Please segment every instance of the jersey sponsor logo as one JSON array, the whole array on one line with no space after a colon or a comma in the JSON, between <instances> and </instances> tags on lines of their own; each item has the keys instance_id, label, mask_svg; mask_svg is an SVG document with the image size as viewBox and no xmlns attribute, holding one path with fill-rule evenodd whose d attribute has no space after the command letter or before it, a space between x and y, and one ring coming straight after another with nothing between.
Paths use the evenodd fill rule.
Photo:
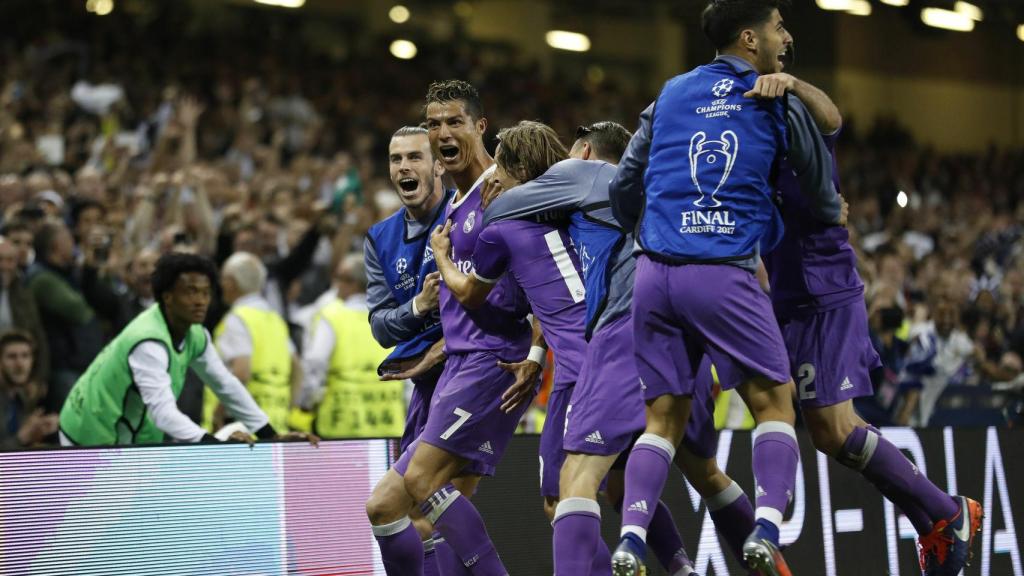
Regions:
<instances>
[{"instance_id":1,"label":"jersey sponsor logo","mask_svg":"<svg viewBox=\"0 0 1024 576\"><path fill-rule=\"evenodd\" d=\"M408 262L406 258L400 258L396 261L395 266L396 272L401 275L405 273L408 267Z\"/></svg>"},{"instance_id":2,"label":"jersey sponsor logo","mask_svg":"<svg viewBox=\"0 0 1024 576\"><path fill-rule=\"evenodd\" d=\"M463 232L468 234L473 230L475 223L475 216L476 212L474 211L469 213L463 225Z\"/></svg>"},{"instance_id":3,"label":"jersey sponsor logo","mask_svg":"<svg viewBox=\"0 0 1024 576\"><path fill-rule=\"evenodd\" d=\"M715 196L730 177L739 149L739 138L731 129L722 132L719 140L709 140L705 131L698 131L690 138L689 155L691 179L700 195L692 204L698 208L718 208L723 205ZM718 211L702 211L691 210L681 212L681 221L680 234L700 234L711 233L732 235L737 224L728 210Z\"/></svg>"}]
</instances>

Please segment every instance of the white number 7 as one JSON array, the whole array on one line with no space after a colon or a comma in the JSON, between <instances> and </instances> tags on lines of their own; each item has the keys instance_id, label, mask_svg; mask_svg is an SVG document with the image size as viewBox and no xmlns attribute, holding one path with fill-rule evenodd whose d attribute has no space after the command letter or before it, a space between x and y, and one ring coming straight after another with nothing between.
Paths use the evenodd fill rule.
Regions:
<instances>
[{"instance_id":1,"label":"white number 7","mask_svg":"<svg viewBox=\"0 0 1024 576\"><path fill-rule=\"evenodd\" d=\"M458 416L457 421L442 434L441 434L439 439L446 440L464 424L472 415L471 413L460 408L454 408L454 414Z\"/></svg>"}]
</instances>

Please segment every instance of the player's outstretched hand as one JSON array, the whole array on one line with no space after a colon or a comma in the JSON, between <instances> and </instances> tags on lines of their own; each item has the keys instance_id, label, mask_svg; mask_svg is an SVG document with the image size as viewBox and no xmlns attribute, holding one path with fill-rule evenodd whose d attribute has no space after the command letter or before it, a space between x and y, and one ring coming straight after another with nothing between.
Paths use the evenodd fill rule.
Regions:
<instances>
[{"instance_id":1,"label":"player's outstretched hand","mask_svg":"<svg viewBox=\"0 0 1024 576\"><path fill-rule=\"evenodd\" d=\"M405 380L418 377L424 374L441 362L445 360L446 356L444 352L444 339L442 338L428 349L424 354L419 357L395 363L388 367L388 371L379 377L381 381Z\"/></svg>"},{"instance_id":2,"label":"player's outstretched hand","mask_svg":"<svg viewBox=\"0 0 1024 576\"><path fill-rule=\"evenodd\" d=\"M796 78L791 75L784 73L776 73L759 76L753 89L745 93L743 97L750 98L773 99L782 97L785 93L793 90L796 85Z\"/></svg>"},{"instance_id":3,"label":"player's outstretched hand","mask_svg":"<svg viewBox=\"0 0 1024 576\"><path fill-rule=\"evenodd\" d=\"M503 393L501 409L507 413L511 413L524 402L529 401L534 395L537 381L543 369L539 363L527 359L516 363L497 362L498 366L516 376L516 382Z\"/></svg>"},{"instance_id":4,"label":"player's outstretched hand","mask_svg":"<svg viewBox=\"0 0 1024 576\"><path fill-rule=\"evenodd\" d=\"M255 443L255 438L250 434L241 430L237 430L231 433L226 442L230 442L245 443L251 446Z\"/></svg>"},{"instance_id":5,"label":"player's outstretched hand","mask_svg":"<svg viewBox=\"0 0 1024 576\"><path fill-rule=\"evenodd\" d=\"M492 177L486 181L485 185L481 193L481 202L482 208L486 209L494 199L501 195L504 190L497 178Z\"/></svg>"},{"instance_id":6,"label":"player's outstretched hand","mask_svg":"<svg viewBox=\"0 0 1024 576\"><path fill-rule=\"evenodd\" d=\"M449 253L451 247L451 243L449 235L451 228L451 221L447 220L442 228L439 224L434 230L431 235L430 241L431 247L434 252L436 258L438 254L445 255Z\"/></svg>"},{"instance_id":7,"label":"player's outstretched hand","mask_svg":"<svg viewBox=\"0 0 1024 576\"><path fill-rule=\"evenodd\" d=\"M282 434L278 434L276 437L277 440L294 442L299 441L305 441L317 448L321 439L317 435L310 433L293 431Z\"/></svg>"}]
</instances>

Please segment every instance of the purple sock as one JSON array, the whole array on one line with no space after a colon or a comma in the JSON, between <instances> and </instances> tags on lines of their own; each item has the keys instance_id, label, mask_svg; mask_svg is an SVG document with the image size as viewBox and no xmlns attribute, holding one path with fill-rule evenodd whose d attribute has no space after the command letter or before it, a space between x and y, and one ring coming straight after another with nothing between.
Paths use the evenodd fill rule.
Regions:
<instances>
[{"instance_id":1,"label":"purple sock","mask_svg":"<svg viewBox=\"0 0 1024 576\"><path fill-rule=\"evenodd\" d=\"M479 513L470 501L449 483L429 497L421 506L421 511L430 520L472 575L477 576L507 576L507 571L500 560Z\"/></svg>"},{"instance_id":2,"label":"purple sock","mask_svg":"<svg viewBox=\"0 0 1024 576\"><path fill-rule=\"evenodd\" d=\"M857 427L849 435L837 460L844 465L858 471L907 516L920 535L931 533L934 521L950 518L960 510L957 502L949 495L942 491L923 475L904 455L896 446L884 439L877 429Z\"/></svg>"},{"instance_id":3,"label":"purple sock","mask_svg":"<svg viewBox=\"0 0 1024 576\"><path fill-rule=\"evenodd\" d=\"M436 531L432 535L435 551L434 556L440 576L465 576L471 574L445 540L441 533Z\"/></svg>"},{"instance_id":4,"label":"purple sock","mask_svg":"<svg viewBox=\"0 0 1024 576\"><path fill-rule=\"evenodd\" d=\"M676 574L683 566L692 564L685 550L681 535L667 506L660 499L650 522L647 543L661 564L669 574Z\"/></svg>"},{"instance_id":5,"label":"purple sock","mask_svg":"<svg viewBox=\"0 0 1024 576\"><path fill-rule=\"evenodd\" d=\"M721 492L707 499L706 503L717 532L725 542L735 559L744 565L742 549L745 540L753 530L755 522L753 507L749 499L737 483L733 481L731 485Z\"/></svg>"},{"instance_id":6,"label":"purple sock","mask_svg":"<svg viewBox=\"0 0 1024 576\"><path fill-rule=\"evenodd\" d=\"M374 536L378 543L386 574L390 576L419 576L423 574L424 549L423 544L418 533L407 516L395 522L380 526L371 526Z\"/></svg>"},{"instance_id":7,"label":"purple sock","mask_svg":"<svg viewBox=\"0 0 1024 576\"><path fill-rule=\"evenodd\" d=\"M753 459L753 468L756 486L756 503L755 518L765 520L776 527L780 527L788 504L793 496L799 455L795 432L791 425L778 421L769 421L758 425L754 432Z\"/></svg>"},{"instance_id":8,"label":"purple sock","mask_svg":"<svg viewBox=\"0 0 1024 576\"><path fill-rule=\"evenodd\" d=\"M553 551L555 576L585 575L590 572L598 545L605 546L601 541L600 528L601 522L599 505L595 500L580 498L568 498L559 502L556 508L553 524Z\"/></svg>"},{"instance_id":9,"label":"purple sock","mask_svg":"<svg viewBox=\"0 0 1024 576\"><path fill-rule=\"evenodd\" d=\"M611 576L611 554L607 545L603 539L599 534L590 572L590 576Z\"/></svg>"},{"instance_id":10,"label":"purple sock","mask_svg":"<svg viewBox=\"0 0 1024 576\"><path fill-rule=\"evenodd\" d=\"M622 534L633 533L642 540L646 540L648 529L652 519L665 484L670 466L675 455L675 450L669 441L654 434L645 433L638 439L631 452L625 470L625 483L624 502L622 512Z\"/></svg>"},{"instance_id":11,"label":"purple sock","mask_svg":"<svg viewBox=\"0 0 1024 576\"><path fill-rule=\"evenodd\" d=\"M423 558L423 576L442 576L436 559L435 543L432 539L423 542L424 551Z\"/></svg>"}]
</instances>

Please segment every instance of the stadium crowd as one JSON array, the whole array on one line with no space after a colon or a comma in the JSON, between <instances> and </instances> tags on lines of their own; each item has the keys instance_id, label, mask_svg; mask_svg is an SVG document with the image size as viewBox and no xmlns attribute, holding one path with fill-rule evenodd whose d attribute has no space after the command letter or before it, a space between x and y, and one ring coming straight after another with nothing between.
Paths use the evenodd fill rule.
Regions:
<instances>
[{"instance_id":1,"label":"stadium crowd","mask_svg":"<svg viewBox=\"0 0 1024 576\"><path fill-rule=\"evenodd\" d=\"M249 37L246 50L223 50L223 38L205 55L189 42L139 26L119 36L78 34L57 28L31 38L10 37L0 53L0 327L2 449L53 440L57 414L72 385L108 341L153 300L149 278L158 257L173 250L199 253L222 265L236 252L256 253L269 271L263 296L287 322L293 347L301 353L313 314L331 293L333 273L349 253L361 253L367 228L400 206L387 175L387 141L394 129L421 120L422 95L432 78L465 77L480 88L494 130L524 118L542 118L568 140L576 125L609 119L634 127L638 113L653 96L608 80L575 85L545 77L538 66L507 59L481 59L464 44L433 48L413 63L398 61L375 47L337 62L294 45L279 53ZM871 407L876 421L925 425L946 384L1024 383L1024 259L1021 254L1024 213L1024 152L993 149L981 154L947 155L917 144L895 119L879 119L861 126L848 119L839 148L843 193L850 204L850 229L859 253L874 342L885 363ZM203 418L201 384L192 379L179 403L196 422ZM227 310L223 303L212 308L207 326L214 328Z\"/></svg>"}]
</instances>

